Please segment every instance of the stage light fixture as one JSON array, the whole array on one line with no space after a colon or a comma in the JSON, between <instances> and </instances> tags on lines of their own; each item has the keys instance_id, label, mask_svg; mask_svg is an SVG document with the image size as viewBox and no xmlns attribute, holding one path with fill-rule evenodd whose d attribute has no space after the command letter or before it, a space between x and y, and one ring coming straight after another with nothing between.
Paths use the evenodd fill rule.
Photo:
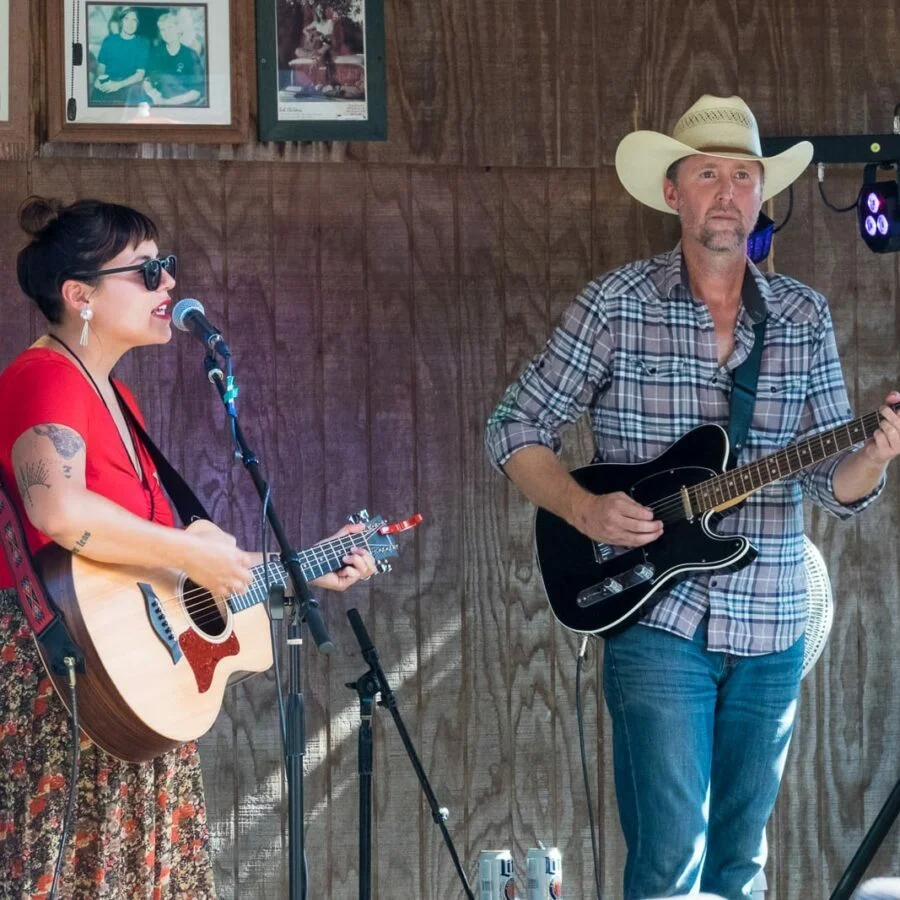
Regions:
<instances>
[{"instance_id":1,"label":"stage light fixture","mask_svg":"<svg viewBox=\"0 0 900 900\"><path fill-rule=\"evenodd\" d=\"M862 238L872 251L878 253L894 252L900 250L900 166L895 162L876 164L865 165L863 184L860 190L856 204L859 230ZM878 180L877 174L879 169L895 172L894 180Z\"/></svg>"}]
</instances>

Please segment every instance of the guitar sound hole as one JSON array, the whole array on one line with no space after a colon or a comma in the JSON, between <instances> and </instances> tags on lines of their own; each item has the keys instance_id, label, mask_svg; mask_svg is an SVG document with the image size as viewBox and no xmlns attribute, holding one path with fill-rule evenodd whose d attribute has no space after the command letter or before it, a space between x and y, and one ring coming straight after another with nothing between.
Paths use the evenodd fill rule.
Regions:
<instances>
[{"instance_id":1,"label":"guitar sound hole","mask_svg":"<svg viewBox=\"0 0 900 900\"><path fill-rule=\"evenodd\" d=\"M224 601L215 599L210 592L187 579L184 584L183 595L185 608L194 625L198 630L211 637L218 637L226 631L227 621L225 613Z\"/></svg>"}]
</instances>

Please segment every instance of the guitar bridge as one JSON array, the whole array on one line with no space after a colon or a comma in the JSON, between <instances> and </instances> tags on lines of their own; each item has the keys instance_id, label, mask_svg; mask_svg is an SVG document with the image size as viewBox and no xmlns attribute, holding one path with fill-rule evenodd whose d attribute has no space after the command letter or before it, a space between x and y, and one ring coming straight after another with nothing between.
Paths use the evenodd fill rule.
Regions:
<instances>
[{"instance_id":1,"label":"guitar bridge","mask_svg":"<svg viewBox=\"0 0 900 900\"><path fill-rule=\"evenodd\" d=\"M137 585L143 594L149 621L154 632L170 654L173 663L177 663L182 657L182 651L163 611L159 600L150 584L139 582Z\"/></svg>"},{"instance_id":2,"label":"guitar bridge","mask_svg":"<svg viewBox=\"0 0 900 900\"><path fill-rule=\"evenodd\" d=\"M618 595L627 589L652 580L655 573L655 567L649 563L644 562L613 577L608 577L597 584L583 590L577 595L576 602L579 607L585 608Z\"/></svg>"}]
</instances>

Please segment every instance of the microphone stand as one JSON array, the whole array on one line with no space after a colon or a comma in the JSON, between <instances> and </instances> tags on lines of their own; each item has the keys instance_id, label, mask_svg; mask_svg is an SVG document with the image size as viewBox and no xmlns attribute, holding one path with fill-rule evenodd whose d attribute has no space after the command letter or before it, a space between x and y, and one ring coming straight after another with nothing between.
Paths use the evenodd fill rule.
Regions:
<instances>
[{"instance_id":1,"label":"microphone stand","mask_svg":"<svg viewBox=\"0 0 900 900\"><path fill-rule=\"evenodd\" d=\"M347 615L360 647L363 658L370 666L369 670L355 682L346 683L347 687L360 693L361 721L359 738L360 808L360 845L359 900L371 900L371 805L372 739L371 721L374 695L381 693L380 705L388 708L396 725L402 741L430 807L433 820L439 827L468 900L475 900L446 824L450 812L439 805L401 717L388 681L379 661L377 652L357 610L349 609Z\"/></svg>"},{"instance_id":2,"label":"microphone stand","mask_svg":"<svg viewBox=\"0 0 900 900\"><path fill-rule=\"evenodd\" d=\"M859 882L867 867L875 855L900 812L900 779L898 781L863 840L831 896L829 900L848 900Z\"/></svg>"},{"instance_id":3,"label":"microphone stand","mask_svg":"<svg viewBox=\"0 0 900 900\"><path fill-rule=\"evenodd\" d=\"M303 768L305 753L305 713L301 682L301 652L304 622L308 624L311 635L321 653L330 653L334 647L320 614L317 600L312 596L302 572L298 555L291 545L270 498L269 487L261 473L258 459L248 445L239 423L234 402L238 392L232 374L230 352L222 353L227 368L223 372L211 348L205 359L207 378L217 389L225 406L237 452L251 477L265 509L266 516L281 550L281 561L291 578L294 588L294 597L285 600L291 607L289 624L286 630L289 659L289 688L285 714L284 733L285 768L288 792L289 900L307 900L307 886L305 859Z\"/></svg>"}]
</instances>

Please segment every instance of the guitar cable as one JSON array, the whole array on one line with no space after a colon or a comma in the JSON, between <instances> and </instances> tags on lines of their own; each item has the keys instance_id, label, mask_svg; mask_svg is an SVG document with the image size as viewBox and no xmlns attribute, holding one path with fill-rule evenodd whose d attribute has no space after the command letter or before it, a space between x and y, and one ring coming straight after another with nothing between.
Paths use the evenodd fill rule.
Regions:
<instances>
[{"instance_id":1,"label":"guitar cable","mask_svg":"<svg viewBox=\"0 0 900 900\"><path fill-rule=\"evenodd\" d=\"M595 883L597 900L602 900L599 851L594 814L594 810L587 763L584 722L582 687L581 683L583 665L589 638L594 636L590 634L585 634L576 660L576 711L578 726L581 759L589 822L589 830L594 866Z\"/></svg>"},{"instance_id":2,"label":"guitar cable","mask_svg":"<svg viewBox=\"0 0 900 900\"><path fill-rule=\"evenodd\" d=\"M55 900L57 892L65 855L65 849L67 841L72 829L73 822L80 754L80 731L78 723L78 709L77 704L75 659L71 656L67 656L63 658L67 669L70 692L70 704L72 728L72 756L67 803L59 849L55 866L52 884L49 894L49 900Z\"/></svg>"}]
</instances>

